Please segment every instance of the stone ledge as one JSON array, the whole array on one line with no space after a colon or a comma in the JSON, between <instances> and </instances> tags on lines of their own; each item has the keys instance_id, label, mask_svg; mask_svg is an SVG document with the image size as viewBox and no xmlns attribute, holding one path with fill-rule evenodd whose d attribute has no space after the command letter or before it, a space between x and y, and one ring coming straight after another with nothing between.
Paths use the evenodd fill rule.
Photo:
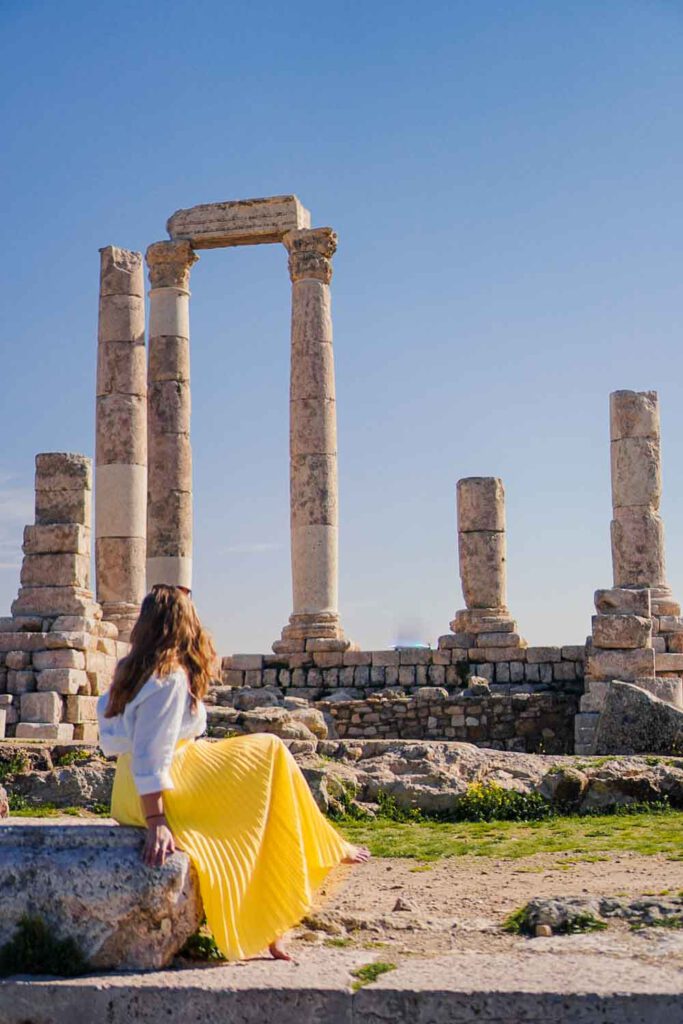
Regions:
<instances>
[{"instance_id":1,"label":"stone ledge","mask_svg":"<svg viewBox=\"0 0 683 1024\"><path fill-rule=\"evenodd\" d=\"M635 963L622 957L569 950L565 939L547 952L527 950L495 956L459 952L434 958L400 962L397 968L357 992L351 992L352 970L377 959L374 954L336 950L309 952L305 961L295 965L260 959L237 965L137 974L90 976L72 980L13 978L0 983L0 1018L3 1023L78 1024L99 1020L112 1024L127 1024L131 1021L200 1021L211 1024L230 1020L250 1024L295 1020L299 1024L376 1024L389 1020L398 1024L429 1021L433 1024L499 1024L509 1020L512 1006L515 1020L586 1024L601 1020L624 1024L677 1024L681 1021L680 972L674 965Z\"/></svg>"}]
</instances>

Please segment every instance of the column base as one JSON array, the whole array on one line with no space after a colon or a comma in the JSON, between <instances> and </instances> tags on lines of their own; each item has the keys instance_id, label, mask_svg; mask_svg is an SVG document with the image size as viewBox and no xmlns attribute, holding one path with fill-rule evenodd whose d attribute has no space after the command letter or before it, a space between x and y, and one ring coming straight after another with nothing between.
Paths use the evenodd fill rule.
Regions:
<instances>
[{"instance_id":1,"label":"column base","mask_svg":"<svg viewBox=\"0 0 683 1024\"><path fill-rule=\"evenodd\" d=\"M344 635L337 612L321 612L312 614L294 613L290 616L289 623L282 630L281 639L274 642L272 648L275 654L287 654L311 652L315 651L342 652L356 647Z\"/></svg>"}]
</instances>

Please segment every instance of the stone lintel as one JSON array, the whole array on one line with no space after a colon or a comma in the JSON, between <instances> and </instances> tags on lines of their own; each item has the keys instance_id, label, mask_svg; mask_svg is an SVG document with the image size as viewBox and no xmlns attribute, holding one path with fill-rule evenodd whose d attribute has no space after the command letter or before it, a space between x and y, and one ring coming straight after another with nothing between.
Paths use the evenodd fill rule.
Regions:
<instances>
[{"instance_id":1,"label":"stone lintel","mask_svg":"<svg viewBox=\"0 0 683 1024\"><path fill-rule=\"evenodd\" d=\"M167 231L173 241L188 240L194 249L201 249L281 242L285 234L290 231L310 227L311 219L310 214L295 195L279 196L204 204L176 211L167 221Z\"/></svg>"}]
</instances>

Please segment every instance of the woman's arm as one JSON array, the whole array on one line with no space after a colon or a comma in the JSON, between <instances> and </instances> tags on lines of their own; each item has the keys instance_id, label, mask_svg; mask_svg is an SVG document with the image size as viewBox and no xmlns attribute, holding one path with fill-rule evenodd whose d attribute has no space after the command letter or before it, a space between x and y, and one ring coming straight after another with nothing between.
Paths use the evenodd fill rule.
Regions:
<instances>
[{"instance_id":1,"label":"woman's arm","mask_svg":"<svg viewBox=\"0 0 683 1024\"><path fill-rule=\"evenodd\" d=\"M168 855L175 851L175 843L164 812L163 799L163 791L144 794L140 798L143 810L147 823L147 832L143 852L143 862L151 867L162 867Z\"/></svg>"}]
</instances>

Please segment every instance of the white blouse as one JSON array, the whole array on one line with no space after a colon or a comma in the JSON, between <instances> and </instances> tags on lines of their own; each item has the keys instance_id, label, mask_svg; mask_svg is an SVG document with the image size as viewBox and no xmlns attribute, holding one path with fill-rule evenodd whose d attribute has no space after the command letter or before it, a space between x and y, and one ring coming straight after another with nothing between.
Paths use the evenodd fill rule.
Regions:
<instances>
[{"instance_id":1,"label":"white blouse","mask_svg":"<svg viewBox=\"0 0 683 1024\"><path fill-rule=\"evenodd\" d=\"M175 788L169 772L177 742L182 739L192 739L205 731L207 719L205 706L200 702L195 713L191 713L191 700L187 674L184 669L178 668L165 677L152 676L119 715L108 718L104 717L110 694L105 693L98 699L97 706L101 748L106 757L132 752L132 772L138 793L142 795Z\"/></svg>"}]
</instances>

